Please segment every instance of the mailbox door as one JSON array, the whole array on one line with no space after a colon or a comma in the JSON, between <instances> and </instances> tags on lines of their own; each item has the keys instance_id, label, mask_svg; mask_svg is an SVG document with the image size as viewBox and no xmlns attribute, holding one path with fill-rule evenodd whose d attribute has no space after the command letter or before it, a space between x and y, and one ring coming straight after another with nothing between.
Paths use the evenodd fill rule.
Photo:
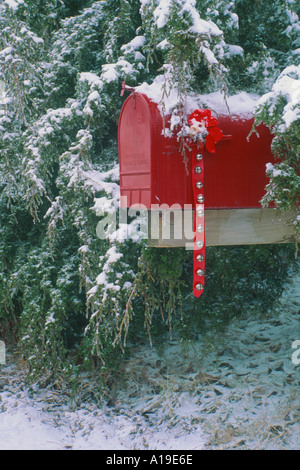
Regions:
<instances>
[{"instance_id":1,"label":"mailbox door","mask_svg":"<svg viewBox=\"0 0 300 470\"><path fill-rule=\"evenodd\" d=\"M140 94L134 93L127 98L123 105L119 121L118 135L119 145L120 178L121 196L121 206L128 207L134 204L140 204L150 208L155 190L155 160L153 156L156 151L156 105L153 105L147 98Z\"/></svg>"}]
</instances>

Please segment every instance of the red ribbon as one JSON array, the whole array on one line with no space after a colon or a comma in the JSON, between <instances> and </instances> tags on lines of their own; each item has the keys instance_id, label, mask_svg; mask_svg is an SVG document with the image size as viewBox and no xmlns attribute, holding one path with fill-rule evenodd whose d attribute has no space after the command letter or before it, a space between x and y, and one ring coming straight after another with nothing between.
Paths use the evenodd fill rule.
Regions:
<instances>
[{"instance_id":1,"label":"red ribbon","mask_svg":"<svg viewBox=\"0 0 300 470\"><path fill-rule=\"evenodd\" d=\"M203 123L207 132L205 139L205 143L199 139L196 146L192 147L192 179L195 211L194 218L194 231L193 274L193 292L194 296L199 297L202 295L205 283L205 255L206 251L205 236L205 207L204 184L204 158L203 151L205 146L208 152L215 153L215 145L223 136L223 132L219 129L217 120L211 115L211 111L207 109L202 110L196 109L190 116L187 123L191 126L195 126L195 121L199 123ZM201 129L199 135L202 140Z\"/></svg>"},{"instance_id":2,"label":"red ribbon","mask_svg":"<svg viewBox=\"0 0 300 470\"><path fill-rule=\"evenodd\" d=\"M203 122L205 126L208 133L205 139L205 146L209 153L216 153L215 144L223 137L223 133L218 126L218 120L211 115L211 111L208 109L199 110L201 109L196 109L190 116L187 123L191 126L194 120L200 123Z\"/></svg>"},{"instance_id":3,"label":"red ribbon","mask_svg":"<svg viewBox=\"0 0 300 470\"><path fill-rule=\"evenodd\" d=\"M200 297L204 290L205 278L205 253L206 249L205 240L205 215L204 208L205 210L204 189L204 168L203 145L202 143L196 147L194 147L192 151L192 179L195 210L194 217L194 229L193 274L193 296Z\"/></svg>"}]
</instances>

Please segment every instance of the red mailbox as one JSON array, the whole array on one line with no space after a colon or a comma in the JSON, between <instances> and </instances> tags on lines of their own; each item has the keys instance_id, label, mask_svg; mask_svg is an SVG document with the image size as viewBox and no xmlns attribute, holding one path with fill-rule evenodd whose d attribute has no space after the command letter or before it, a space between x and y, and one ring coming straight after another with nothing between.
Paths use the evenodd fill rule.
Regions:
<instances>
[{"instance_id":1,"label":"red mailbox","mask_svg":"<svg viewBox=\"0 0 300 470\"><path fill-rule=\"evenodd\" d=\"M145 95L134 91L124 102L119 121L119 152L121 203L123 207L140 206L149 209L176 205L184 209L187 204L194 208L193 223L194 275L193 291L196 296L201 295L204 287L205 259L205 245L223 245L269 243L286 243L292 240L292 230L281 224L274 227L273 212L261 219L261 201L268 179L265 174L266 164L275 161L270 149L272 137L266 126L259 126L258 135L254 133L249 137L253 124L253 117L244 117L237 115L218 115L216 121L212 116L211 121L217 122L219 135L216 140L215 153L208 151L205 145L189 141L191 145L184 161L177 136L167 137L163 131L164 123L157 104L152 101ZM185 246L182 241L160 240L154 246ZM200 114L208 111L198 110Z\"/></svg>"},{"instance_id":2,"label":"red mailbox","mask_svg":"<svg viewBox=\"0 0 300 470\"><path fill-rule=\"evenodd\" d=\"M156 104L143 95L134 92L126 99L121 112L119 123L119 151L121 196L126 196L128 206L139 203L150 209L152 204L180 204L183 208L184 204L193 204L193 194L191 178L191 153L188 163L188 173L186 170L179 144L176 137L169 138L163 135L163 119ZM264 193L264 189L268 181L265 175L265 167L267 162L275 162L270 149L271 137L269 130L261 125L259 129L259 137L254 133L247 139L253 124L253 118L242 119L237 116L224 116L218 116L218 124L225 137L216 146L216 154L211 154L204 149L205 163L205 185L204 192L206 209L255 208L260 207L260 200Z\"/></svg>"}]
</instances>

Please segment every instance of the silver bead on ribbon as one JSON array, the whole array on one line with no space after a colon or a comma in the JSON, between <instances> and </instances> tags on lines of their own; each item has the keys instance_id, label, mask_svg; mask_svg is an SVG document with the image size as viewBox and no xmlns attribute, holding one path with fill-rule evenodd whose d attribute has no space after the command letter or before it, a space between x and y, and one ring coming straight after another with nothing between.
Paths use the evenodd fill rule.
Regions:
<instances>
[{"instance_id":1,"label":"silver bead on ribbon","mask_svg":"<svg viewBox=\"0 0 300 470\"><path fill-rule=\"evenodd\" d=\"M198 209L197 207L196 213L197 211L197 216L199 217L203 217L204 215L204 211L203 209L199 207Z\"/></svg>"}]
</instances>

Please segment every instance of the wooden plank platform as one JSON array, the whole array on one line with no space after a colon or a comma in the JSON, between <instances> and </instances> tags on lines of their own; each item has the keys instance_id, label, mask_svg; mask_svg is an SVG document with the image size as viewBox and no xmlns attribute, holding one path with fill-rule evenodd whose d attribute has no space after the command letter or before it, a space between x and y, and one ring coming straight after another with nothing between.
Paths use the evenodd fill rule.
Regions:
<instances>
[{"instance_id":1,"label":"wooden plank platform","mask_svg":"<svg viewBox=\"0 0 300 470\"><path fill-rule=\"evenodd\" d=\"M205 234L207 246L245 245L264 244L278 244L295 243L296 240L293 225L289 222L291 218L290 212L285 214L279 219L273 208L263 209L254 209L229 209L205 210ZM193 211L189 209L184 211L179 210L169 211L154 211L150 211L148 218L149 223L148 228L148 245L155 247L185 247L188 249L193 249L193 237L192 233L193 221Z\"/></svg>"}]
</instances>

